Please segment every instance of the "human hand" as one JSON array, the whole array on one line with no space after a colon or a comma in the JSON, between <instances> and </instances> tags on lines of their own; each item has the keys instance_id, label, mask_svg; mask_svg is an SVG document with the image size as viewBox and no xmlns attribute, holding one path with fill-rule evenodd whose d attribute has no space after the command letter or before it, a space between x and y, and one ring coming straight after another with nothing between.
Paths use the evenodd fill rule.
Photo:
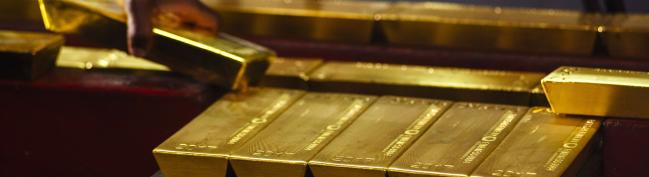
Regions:
<instances>
[{"instance_id":1,"label":"human hand","mask_svg":"<svg viewBox=\"0 0 649 177\"><path fill-rule=\"evenodd\" d=\"M135 56L144 57L151 47L153 42L153 24L156 23L153 17L172 17L180 25L187 27L209 32L216 34L218 31L218 14L210 9L198 0L125 0L125 8L127 12L128 20L128 51Z\"/></svg>"}]
</instances>

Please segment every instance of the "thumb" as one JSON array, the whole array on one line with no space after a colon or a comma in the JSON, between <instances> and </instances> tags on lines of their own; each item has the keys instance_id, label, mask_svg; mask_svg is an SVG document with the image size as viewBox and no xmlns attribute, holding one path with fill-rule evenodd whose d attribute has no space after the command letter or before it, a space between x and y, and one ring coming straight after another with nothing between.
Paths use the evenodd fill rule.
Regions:
<instances>
[{"instance_id":1,"label":"thumb","mask_svg":"<svg viewBox=\"0 0 649 177\"><path fill-rule=\"evenodd\" d=\"M154 0L125 0L126 2L125 6L128 18L127 22L128 26L127 32L128 46L129 53L139 57L144 57L151 47L153 40L152 22L151 19L155 3Z\"/></svg>"}]
</instances>

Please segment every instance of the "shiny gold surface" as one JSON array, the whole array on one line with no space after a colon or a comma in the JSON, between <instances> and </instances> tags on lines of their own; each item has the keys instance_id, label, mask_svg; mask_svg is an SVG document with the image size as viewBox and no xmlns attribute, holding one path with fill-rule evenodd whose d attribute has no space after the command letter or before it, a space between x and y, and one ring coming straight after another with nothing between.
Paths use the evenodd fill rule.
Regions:
<instances>
[{"instance_id":1,"label":"shiny gold surface","mask_svg":"<svg viewBox=\"0 0 649 177\"><path fill-rule=\"evenodd\" d=\"M311 58L285 58L277 57L272 61L270 66L266 72L266 74L261 81L259 85L266 86L278 87L287 88L306 89L309 87L307 85L308 75L323 63L323 60L319 59Z\"/></svg>"},{"instance_id":2,"label":"shiny gold surface","mask_svg":"<svg viewBox=\"0 0 649 177\"><path fill-rule=\"evenodd\" d=\"M592 68L570 67L561 67L556 70L543 79L542 84L553 111L557 113L599 116L623 117L636 118L649 118L649 101L649 73L643 72Z\"/></svg>"},{"instance_id":3,"label":"shiny gold surface","mask_svg":"<svg viewBox=\"0 0 649 177\"><path fill-rule=\"evenodd\" d=\"M555 10L527 9L464 5L430 2L424 3L399 3L389 10L377 16L389 42L398 44L417 45L428 45L455 48L467 48L489 50L500 50L551 53L558 53L588 55L592 53L597 31L597 25L592 25L594 16L582 14L578 12Z\"/></svg>"},{"instance_id":4,"label":"shiny gold surface","mask_svg":"<svg viewBox=\"0 0 649 177\"><path fill-rule=\"evenodd\" d=\"M588 119L580 117L561 116L553 113L548 108L538 107L530 109L511 132L493 152L484 161L473 173L471 176L481 177L484 176L524 176L547 177L572 176L574 171L570 171L569 167L578 168L579 166L576 160L582 151L587 145L598 129L600 125L600 120L596 119Z\"/></svg>"},{"instance_id":5,"label":"shiny gold surface","mask_svg":"<svg viewBox=\"0 0 649 177\"><path fill-rule=\"evenodd\" d=\"M432 126L396 161L389 167L389 177L414 177L437 176L468 176L496 147L509 133L527 109L526 107L509 106L492 104L470 103L463 102L454 104L451 108L442 115L436 123Z\"/></svg>"},{"instance_id":6,"label":"shiny gold surface","mask_svg":"<svg viewBox=\"0 0 649 177\"><path fill-rule=\"evenodd\" d=\"M56 57L64 41L63 37L58 35L42 33L22 32L0 30L0 78L25 79L34 79L48 71L55 66Z\"/></svg>"},{"instance_id":7,"label":"shiny gold surface","mask_svg":"<svg viewBox=\"0 0 649 177\"><path fill-rule=\"evenodd\" d=\"M307 170L307 162L319 151L351 123L374 101L374 97L360 95L317 93L308 93L284 112L273 122L244 145L233 152L230 158L230 162L236 175L240 177L304 177Z\"/></svg>"},{"instance_id":8,"label":"shiny gold surface","mask_svg":"<svg viewBox=\"0 0 649 177\"><path fill-rule=\"evenodd\" d=\"M379 99L311 160L308 163L314 177L385 177L388 166L422 134L430 125L434 123L450 104L450 102L413 98L386 96Z\"/></svg>"},{"instance_id":9,"label":"shiny gold surface","mask_svg":"<svg viewBox=\"0 0 649 177\"><path fill-rule=\"evenodd\" d=\"M270 123L296 100L303 95L303 91L262 88L251 88L244 94L233 93L227 94L163 143L153 150L154 154L163 174L167 177L187 176L198 177L226 177L227 159L232 151L251 138Z\"/></svg>"},{"instance_id":10,"label":"shiny gold surface","mask_svg":"<svg viewBox=\"0 0 649 177\"><path fill-rule=\"evenodd\" d=\"M310 89L316 90L349 92L386 95L414 96L465 101L493 102L525 105L529 105L529 91L537 84L544 75L540 73L518 72L453 68L437 67L427 67L407 65L399 65L372 63L361 63L327 62L311 74L309 78Z\"/></svg>"},{"instance_id":11,"label":"shiny gold surface","mask_svg":"<svg viewBox=\"0 0 649 177\"><path fill-rule=\"evenodd\" d=\"M649 58L649 52L647 49L649 46L649 15L643 14L637 14L623 15L614 15L605 28L604 40L608 49L608 53L612 56L635 58Z\"/></svg>"},{"instance_id":12,"label":"shiny gold surface","mask_svg":"<svg viewBox=\"0 0 649 177\"><path fill-rule=\"evenodd\" d=\"M57 66L60 67L88 70L99 69L130 69L139 70L162 71L171 71L167 67L144 59L132 56L122 51L114 49L102 49L78 47L63 46L57 60Z\"/></svg>"},{"instance_id":13,"label":"shiny gold surface","mask_svg":"<svg viewBox=\"0 0 649 177\"><path fill-rule=\"evenodd\" d=\"M209 6L218 11L222 17L222 29L227 32L252 35L304 39L339 42L362 43L369 43L372 37L374 22L374 13L389 8L389 3L380 2L342 1L284 0L202 0Z\"/></svg>"},{"instance_id":14,"label":"shiny gold surface","mask_svg":"<svg viewBox=\"0 0 649 177\"><path fill-rule=\"evenodd\" d=\"M221 34L217 37L199 32L166 27L170 25L161 21L160 27L153 30L156 36L154 45L146 58L166 66L173 70L192 76L198 80L228 88L237 89L242 86L257 82L263 75L269 64L269 57L275 54L271 51L259 46L226 34ZM45 25L50 30L79 36L87 40L96 42L106 46L124 49L126 44L125 38L126 27L124 23L126 18L123 9L113 0L39 0Z\"/></svg>"}]
</instances>

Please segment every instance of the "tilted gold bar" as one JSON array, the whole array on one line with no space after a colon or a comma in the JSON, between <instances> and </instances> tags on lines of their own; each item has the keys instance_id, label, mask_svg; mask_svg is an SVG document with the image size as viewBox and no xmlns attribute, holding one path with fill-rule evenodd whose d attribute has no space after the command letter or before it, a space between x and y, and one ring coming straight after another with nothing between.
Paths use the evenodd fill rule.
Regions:
<instances>
[{"instance_id":1,"label":"tilted gold bar","mask_svg":"<svg viewBox=\"0 0 649 177\"><path fill-rule=\"evenodd\" d=\"M531 101L529 106L542 106L546 107L550 106L546 97L545 93L543 89L542 84L539 84L530 91L531 97Z\"/></svg>"},{"instance_id":2,"label":"tilted gold bar","mask_svg":"<svg viewBox=\"0 0 649 177\"><path fill-rule=\"evenodd\" d=\"M263 75L269 64L269 58L275 54L270 50L226 34L221 34L217 37L199 32L173 28L165 28L164 22L161 28L154 28L155 42L145 58L166 66L173 70L193 77L198 80L227 88L236 89L258 81ZM126 19L125 12L115 0L39 0L45 25L48 30L69 34L111 48L126 49L126 27L124 23Z\"/></svg>"},{"instance_id":3,"label":"tilted gold bar","mask_svg":"<svg viewBox=\"0 0 649 177\"><path fill-rule=\"evenodd\" d=\"M412 96L464 101L489 102L528 105L530 96L529 91L537 84L544 75L540 73L500 71L437 67L425 67L421 66L368 63L327 62L311 74L309 78L309 89L325 91L332 91L386 95Z\"/></svg>"},{"instance_id":4,"label":"tilted gold bar","mask_svg":"<svg viewBox=\"0 0 649 177\"><path fill-rule=\"evenodd\" d=\"M454 104L451 108L442 115L436 123L432 126L401 156L389 167L389 177L416 177L439 176L468 176L507 135L528 108L524 107L462 102Z\"/></svg>"},{"instance_id":5,"label":"tilted gold bar","mask_svg":"<svg viewBox=\"0 0 649 177\"><path fill-rule=\"evenodd\" d=\"M288 1L282 0L203 0L206 4L219 12L222 18L222 26L224 31L233 33L284 38L305 39L335 42L360 43L369 43L372 39L374 24L374 14L389 7L389 3L380 2L344 1L329 1L295 0Z\"/></svg>"},{"instance_id":6,"label":"tilted gold bar","mask_svg":"<svg viewBox=\"0 0 649 177\"><path fill-rule=\"evenodd\" d=\"M271 62L270 66L266 72L266 75L262 79L260 83L261 86L279 87L285 88L304 89L308 88L307 82L309 74L323 63L323 60L319 59L307 58L285 58L277 57Z\"/></svg>"},{"instance_id":7,"label":"tilted gold bar","mask_svg":"<svg viewBox=\"0 0 649 177\"><path fill-rule=\"evenodd\" d=\"M634 58L649 58L649 51L646 49L649 48L649 15L643 14L620 14L618 15L614 15L605 27L604 39L608 52L612 56Z\"/></svg>"},{"instance_id":8,"label":"tilted gold bar","mask_svg":"<svg viewBox=\"0 0 649 177\"><path fill-rule=\"evenodd\" d=\"M231 93L224 96L179 131L153 150L154 155L163 174L167 177L225 177L228 164L227 160L232 150L242 145L270 123L304 93L303 91L262 88L252 88L244 93Z\"/></svg>"},{"instance_id":9,"label":"tilted gold bar","mask_svg":"<svg viewBox=\"0 0 649 177\"><path fill-rule=\"evenodd\" d=\"M384 96L379 99L311 160L308 163L314 177L385 177L388 166L422 134L430 125L434 123L450 104L450 102L433 100L388 96Z\"/></svg>"},{"instance_id":10,"label":"tilted gold bar","mask_svg":"<svg viewBox=\"0 0 649 177\"><path fill-rule=\"evenodd\" d=\"M597 144L597 138L593 138L600 125L600 120L558 115L551 112L550 109L542 107L535 107L530 109L506 138L502 142L484 161L470 176L482 177L491 176L524 176L547 177L568 177L576 174L589 153L588 144Z\"/></svg>"},{"instance_id":11,"label":"tilted gold bar","mask_svg":"<svg viewBox=\"0 0 649 177\"><path fill-rule=\"evenodd\" d=\"M308 93L282 114L276 120L241 147L233 152L230 161L235 173L239 177L305 177L307 170L307 162L319 151L361 114L375 98L370 96L341 94L317 93Z\"/></svg>"},{"instance_id":12,"label":"tilted gold bar","mask_svg":"<svg viewBox=\"0 0 649 177\"><path fill-rule=\"evenodd\" d=\"M167 72L171 70L168 67L140 58L129 55L122 51L114 49L102 49L78 47L63 46L56 62L57 67L80 69L84 70L105 69L116 69L139 70L158 71Z\"/></svg>"},{"instance_id":13,"label":"tilted gold bar","mask_svg":"<svg viewBox=\"0 0 649 177\"><path fill-rule=\"evenodd\" d=\"M543 87L553 111L557 113L599 116L639 118L649 119L649 101L649 73L645 72L640 72L619 70L575 67L560 67L546 77L542 81Z\"/></svg>"},{"instance_id":14,"label":"tilted gold bar","mask_svg":"<svg viewBox=\"0 0 649 177\"><path fill-rule=\"evenodd\" d=\"M26 32L8 31L0 30L0 59L0 78L25 79L34 79L55 67L55 61L60 49L64 42L63 36L41 33Z\"/></svg>"},{"instance_id":15,"label":"tilted gold bar","mask_svg":"<svg viewBox=\"0 0 649 177\"><path fill-rule=\"evenodd\" d=\"M593 19L598 17L577 12L550 9L552 10L476 6L430 2L425 3L399 3L389 10L377 16L389 42L398 44L415 45L428 45L453 48L465 48L487 50L500 50L547 53L558 53L584 55L592 54L595 42L597 30L597 25L593 25Z\"/></svg>"}]
</instances>

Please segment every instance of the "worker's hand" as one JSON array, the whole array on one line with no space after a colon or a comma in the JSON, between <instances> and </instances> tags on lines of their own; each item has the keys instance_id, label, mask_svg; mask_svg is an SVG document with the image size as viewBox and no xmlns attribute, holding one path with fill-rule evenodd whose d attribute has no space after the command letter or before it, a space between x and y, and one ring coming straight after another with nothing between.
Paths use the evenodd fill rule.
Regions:
<instances>
[{"instance_id":1,"label":"worker's hand","mask_svg":"<svg viewBox=\"0 0 649 177\"><path fill-rule=\"evenodd\" d=\"M157 19L162 18L168 21L171 19L176 23L185 27L192 28L204 31L216 33L218 29L218 15L203 4L198 0L125 0L125 6L128 17L128 48L130 53L137 56L144 57L152 45L153 35L152 27L155 22L157 26Z\"/></svg>"}]
</instances>

